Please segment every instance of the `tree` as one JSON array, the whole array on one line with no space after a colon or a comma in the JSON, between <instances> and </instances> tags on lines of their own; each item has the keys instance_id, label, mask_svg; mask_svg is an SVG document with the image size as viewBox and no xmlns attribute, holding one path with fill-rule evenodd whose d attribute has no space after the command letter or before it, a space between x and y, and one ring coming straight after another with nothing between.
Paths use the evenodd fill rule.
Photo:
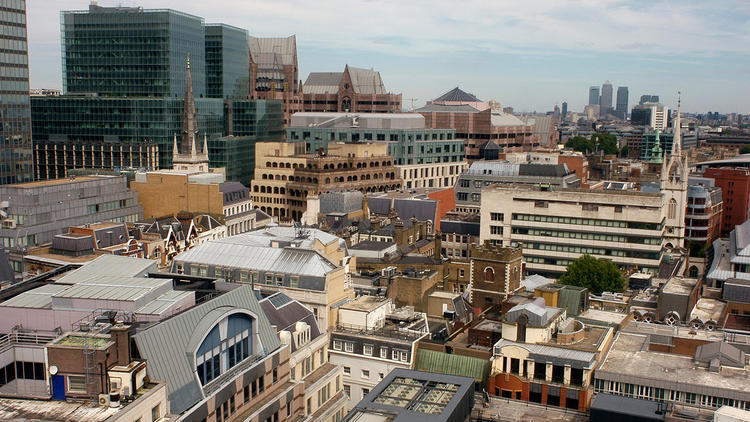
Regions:
<instances>
[{"instance_id":1,"label":"tree","mask_svg":"<svg viewBox=\"0 0 750 422\"><path fill-rule=\"evenodd\" d=\"M576 151L582 152L585 154L594 152L595 148L594 144L591 140L581 136L574 136L568 140L565 144L565 148L570 148Z\"/></svg>"},{"instance_id":2,"label":"tree","mask_svg":"<svg viewBox=\"0 0 750 422\"><path fill-rule=\"evenodd\" d=\"M626 145L622 147L622 148L620 151L620 157L627 158L629 155L629 147Z\"/></svg>"},{"instance_id":3,"label":"tree","mask_svg":"<svg viewBox=\"0 0 750 422\"><path fill-rule=\"evenodd\" d=\"M592 143L594 143L598 150L604 151L604 154L610 155L614 154L614 155L618 154L617 140L615 136L610 134L605 133L601 133L592 135L591 139Z\"/></svg>"},{"instance_id":4,"label":"tree","mask_svg":"<svg viewBox=\"0 0 750 422\"><path fill-rule=\"evenodd\" d=\"M749 144L742 146L739 151L740 154L750 154L750 144Z\"/></svg>"},{"instance_id":5,"label":"tree","mask_svg":"<svg viewBox=\"0 0 750 422\"><path fill-rule=\"evenodd\" d=\"M567 266L566 273L560 277L559 282L563 284L583 287L588 288L590 293L598 295L605 291L614 292L623 292L626 286L626 281L622 274L611 261L604 259L597 259L587 254L586 253Z\"/></svg>"}]
</instances>

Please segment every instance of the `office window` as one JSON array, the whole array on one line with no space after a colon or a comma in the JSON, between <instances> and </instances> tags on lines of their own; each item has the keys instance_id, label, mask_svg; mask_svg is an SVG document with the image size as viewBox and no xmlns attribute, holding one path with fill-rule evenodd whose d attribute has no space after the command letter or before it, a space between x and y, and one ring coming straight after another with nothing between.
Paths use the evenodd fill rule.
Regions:
<instances>
[{"instance_id":1,"label":"office window","mask_svg":"<svg viewBox=\"0 0 750 422\"><path fill-rule=\"evenodd\" d=\"M343 370L344 374L351 374L351 368L348 366L344 366Z\"/></svg>"},{"instance_id":2,"label":"office window","mask_svg":"<svg viewBox=\"0 0 750 422\"><path fill-rule=\"evenodd\" d=\"M366 388L362 388L362 399L364 399L364 397L368 394L370 390Z\"/></svg>"},{"instance_id":3,"label":"office window","mask_svg":"<svg viewBox=\"0 0 750 422\"><path fill-rule=\"evenodd\" d=\"M344 384L343 387L344 393L349 397L351 397L351 386L347 384Z\"/></svg>"},{"instance_id":4,"label":"office window","mask_svg":"<svg viewBox=\"0 0 750 422\"><path fill-rule=\"evenodd\" d=\"M369 378L370 374L370 371L368 370L362 369L362 378Z\"/></svg>"},{"instance_id":5,"label":"office window","mask_svg":"<svg viewBox=\"0 0 750 422\"><path fill-rule=\"evenodd\" d=\"M156 421L160 419L160 404L158 404L152 408L151 413L152 421Z\"/></svg>"},{"instance_id":6,"label":"office window","mask_svg":"<svg viewBox=\"0 0 750 422\"><path fill-rule=\"evenodd\" d=\"M374 346L365 344L363 347L363 354L367 356L372 356L373 354L373 347Z\"/></svg>"},{"instance_id":7,"label":"office window","mask_svg":"<svg viewBox=\"0 0 750 422\"><path fill-rule=\"evenodd\" d=\"M342 342L339 340L334 340L333 343L333 349L336 350L342 350Z\"/></svg>"},{"instance_id":8,"label":"office window","mask_svg":"<svg viewBox=\"0 0 750 422\"><path fill-rule=\"evenodd\" d=\"M345 342L344 345L345 351L348 352L353 352L353 348L354 344L351 342Z\"/></svg>"},{"instance_id":9,"label":"office window","mask_svg":"<svg viewBox=\"0 0 750 422\"><path fill-rule=\"evenodd\" d=\"M381 347L380 350L380 357L384 359L387 359L388 355L388 349L385 347Z\"/></svg>"}]
</instances>

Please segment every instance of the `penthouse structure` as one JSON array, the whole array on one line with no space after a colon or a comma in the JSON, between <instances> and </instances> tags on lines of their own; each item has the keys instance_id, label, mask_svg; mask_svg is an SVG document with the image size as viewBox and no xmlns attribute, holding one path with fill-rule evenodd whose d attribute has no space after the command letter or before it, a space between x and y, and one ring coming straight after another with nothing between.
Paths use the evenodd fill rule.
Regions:
<instances>
[{"instance_id":1,"label":"penthouse structure","mask_svg":"<svg viewBox=\"0 0 750 422\"><path fill-rule=\"evenodd\" d=\"M594 389L598 392L672 403L681 406L715 410L724 405L744 409L750 409L750 391L746 382L748 375L748 364L745 352L726 342L718 341L696 346L694 355L681 355L660 351L651 336L637 333L620 332L615 338L609 351L604 357L601 364L594 374Z\"/></svg>"},{"instance_id":2,"label":"penthouse structure","mask_svg":"<svg viewBox=\"0 0 750 422\"><path fill-rule=\"evenodd\" d=\"M468 170L460 175L454 189L456 201L456 210L460 212L479 213L483 188L495 184L510 183L534 185L554 186L564 188L580 188L580 179L576 174L569 171L566 164L514 164L507 162L488 162L481 161L472 163Z\"/></svg>"},{"instance_id":3,"label":"penthouse structure","mask_svg":"<svg viewBox=\"0 0 750 422\"><path fill-rule=\"evenodd\" d=\"M687 193L686 228L686 240L692 242L707 243L711 243L721 235L721 221L723 214L723 201L721 188L714 185L714 180L706 178L690 178Z\"/></svg>"},{"instance_id":4,"label":"penthouse structure","mask_svg":"<svg viewBox=\"0 0 750 422\"><path fill-rule=\"evenodd\" d=\"M335 302L354 296L350 284L350 273L356 269L356 259L350 257L344 240L316 229L299 230L292 227L268 227L262 229L222 239L208 241L176 256L173 262L173 271L196 276L221 278L230 283L248 284L267 292L281 292L311 308L321 327L333 326L336 319Z\"/></svg>"},{"instance_id":5,"label":"penthouse structure","mask_svg":"<svg viewBox=\"0 0 750 422\"><path fill-rule=\"evenodd\" d=\"M358 190L362 192L377 192L400 189L404 184L391 156L387 154L387 145L383 143L330 143L327 153L304 153L299 143L268 143L257 144L256 161L256 176L251 185L254 206L279 220L289 220L300 221L307 208L307 197L313 195L318 195L327 191L350 190Z\"/></svg>"},{"instance_id":6,"label":"penthouse structure","mask_svg":"<svg viewBox=\"0 0 750 422\"><path fill-rule=\"evenodd\" d=\"M372 296L362 296L342 304L338 308L338 323L330 333L329 355L331 363L342 366L344 375L343 380L344 390L348 397L347 408L353 408L356 403L363 399L395 368L413 369L416 360L417 342L429 335L426 318L424 314L405 309L399 312L395 310L391 300Z\"/></svg>"},{"instance_id":7,"label":"penthouse structure","mask_svg":"<svg viewBox=\"0 0 750 422\"><path fill-rule=\"evenodd\" d=\"M343 72L311 72L303 86L303 109L307 112L347 112L370 113L400 113L402 106L402 94L396 94L387 92L379 72L369 69L356 68L346 65Z\"/></svg>"},{"instance_id":8,"label":"penthouse structure","mask_svg":"<svg viewBox=\"0 0 750 422\"><path fill-rule=\"evenodd\" d=\"M24 249L52 242L54 235L66 233L69 227L105 221L116 222L135 222L142 218L143 213L142 208L138 203L136 193L128 189L126 177L122 176L89 176L49 181L31 182L0 187L0 199L4 217L0 234L4 247L9 250L9 257L15 271L21 273Z\"/></svg>"}]
</instances>

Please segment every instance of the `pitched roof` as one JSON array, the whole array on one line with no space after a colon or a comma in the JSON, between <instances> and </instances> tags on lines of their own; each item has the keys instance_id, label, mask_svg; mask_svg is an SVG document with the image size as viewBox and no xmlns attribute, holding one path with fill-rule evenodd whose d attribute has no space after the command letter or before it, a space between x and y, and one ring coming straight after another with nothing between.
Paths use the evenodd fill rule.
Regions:
<instances>
[{"instance_id":1,"label":"pitched roof","mask_svg":"<svg viewBox=\"0 0 750 422\"><path fill-rule=\"evenodd\" d=\"M454 105L438 104L432 103L416 109L415 112L446 112L469 113L474 113L479 112L479 110L467 104Z\"/></svg>"},{"instance_id":2,"label":"pitched roof","mask_svg":"<svg viewBox=\"0 0 750 422\"><path fill-rule=\"evenodd\" d=\"M140 355L148 361L148 370L150 378L166 381L171 413L180 414L204 398L202 388L195 373L195 351L205 334L227 313L238 310L247 311L255 316L260 344L253 344L252 352L257 355L266 356L280 347L279 339L258 302L250 286L242 286L148 328L134 336ZM254 362L251 357L250 363Z\"/></svg>"},{"instance_id":3,"label":"pitched roof","mask_svg":"<svg viewBox=\"0 0 750 422\"><path fill-rule=\"evenodd\" d=\"M386 90L385 88L379 72L377 72L371 69L365 69L352 67L347 65L346 68L349 72L352 82L352 86L355 92L359 94L386 94Z\"/></svg>"},{"instance_id":4,"label":"pitched roof","mask_svg":"<svg viewBox=\"0 0 750 422\"><path fill-rule=\"evenodd\" d=\"M303 85L303 92L311 94L336 94L338 91L340 82L343 76L343 72L311 72Z\"/></svg>"},{"instance_id":5,"label":"pitched roof","mask_svg":"<svg viewBox=\"0 0 750 422\"><path fill-rule=\"evenodd\" d=\"M466 92L462 90L458 87L456 87L437 98L432 101L435 102L443 101L464 102L480 102L482 101L472 94Z\"/></svg>"},{"instance_id":6,"label":"pitched roof","mask_svg":"<svg viewBox=\"0 0 750 422\"><path fill-rule=\"evenodd\" d=\"M745 364L745 353L736 347L726 342L715 342L702 345L696 348L695 357L695 362L708 363L713 364L714 360L722 365L739 367L743 368Z\"/></svg>"},{"instance_id":7,"label":"pitched roof","mask_svg":"<svg viewBox=\"0 0 750 422\"><path fill-rule=\"evenodd\" d=\"M264 38L249 36L249 46L251 58L256 64L263 65L274 65L278 66L289 65L294 65L296 49L296 35L290 35L292 36L275 38L269 37Z\"/></svg>"},{"instance_id":8,"label":"pitched roof","mask_svg":"<svg viewBox=\"0 0 750 422\"><path fill-rule=\"evenodd\" d=\"M259 301L264 312L272 326L276 327L277 332L285 330L294 331L296 322L306 322L310 327L310 340L312 341L322 334L314 314L312 310L298 301L293 299L281 292L278 292ZM292 352L296 351L296 347L292 341Z\"/></svg>"},{"instance_id":9,"label":"pitched roof","mask_svg":"<svg viewBox=\"0 0 750 422\"><path fill-rule=\"evenodd\" d=\"M104 254L73 271L68 273L57 281L57 283L68 284L75 284L97 279L104 276L140 277L151 271L156 271L156 261L151 260L108 254Z\"/></svg>"}]
</instances>

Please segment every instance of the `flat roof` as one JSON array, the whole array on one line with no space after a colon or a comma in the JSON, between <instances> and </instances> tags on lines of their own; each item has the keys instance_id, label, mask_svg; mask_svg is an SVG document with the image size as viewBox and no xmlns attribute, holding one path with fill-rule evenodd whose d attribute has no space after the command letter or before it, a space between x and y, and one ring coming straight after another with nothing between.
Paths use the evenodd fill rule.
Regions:
<instances>
[{"instance_id":1,"label":"flat roof","mask_svg":"<svg viewBox=\"0 0 750 422\"><path fill-rule=\"evenodd\" d=\"M97 180L100 180L108 178L122 177L123 176L100 175L92 176L77 176L74 178L66 178L36 181L4 186L4 188L15 188L19 189L59 185L64 184Z\"/></svg>"},{"instance_id":2,"label":"flat roof","mask_svg":"<svg viewBox=\"0 0 750 422\"><path fill-rule=\"evenodd\" d=\"M389 302L387 299L368 295L364 295L343 305L339 308L342 309L360 311L371 311Z\"/></svg>"},{"instance_id":3,"label":"flat roof","mask_svg":"<svg viewBox=\"0 0 750 422\"><path fill-rule=\"evenodd\" d=\"M4 399L0 399L0 420L36 420L51 421L58 420L99 422L104 421L118 413L122 408L115 408L99 406L97 402L80 402L49 400L40 400Z\"/></svg>"},{"instance_id":4,"label":"flat roof","mask_svg":"<svg viewBox=\"0 0 750 422\"><path fill-rule=\"evenodd\" d=\"M698 366L694 361L693 357L652 351L648 350L648 335L620 332L614 340L610 349L597 371L596 378L650 386L668 389L745 400L750 399L750 384L748 384L748 372L746 368L742 369L724 366L717 372L710 371L705 367Z\"/></svg>"},{"instance_id":5,"label":"flat roof","mask_svg":"<svg viewBox=\"0 0 750 422\"><path fill-rule=\"evenodd\" d=\"M689 295L698 283L697 279L677 277L671 277L664 286L662 293L667 293Z\"/></svg>"}]
</instances>

